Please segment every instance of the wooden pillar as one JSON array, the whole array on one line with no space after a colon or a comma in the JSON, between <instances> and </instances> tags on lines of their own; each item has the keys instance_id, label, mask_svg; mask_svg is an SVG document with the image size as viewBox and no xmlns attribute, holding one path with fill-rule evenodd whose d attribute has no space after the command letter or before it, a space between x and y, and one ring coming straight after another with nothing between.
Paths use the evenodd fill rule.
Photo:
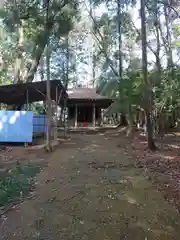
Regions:
<instances>
[{"instance_id":1,"label":"wooden pillar","mask_svg":"<svg viewBox=\"0 0 180 240\"><path fill-rule=\"evenodd\" d=\"M75 129L77 126L77 119L78 111L77 104L75 104Z\"/></svg>"},{"instance_id":2,"label":"wooden pillar","mask_svg":"<svg viewBox=\"0 0 180 240\"><path fill-rule=\"evenodd\" d=\"M29 93L27 89L26 92L26 111L29 111Z\"/></svg>"},{"instance_id":3,"label":"wooden pillar","mask_svg":"<svg viewBox=\"0 0 180 240\"><path fill-rule=\"evenodd\" d=\"M64 100L64 118L63 116L64 120L64 139L66 137L66 133L67 125L65 124L67 124L66 120L67 122L66 115L67 101L66 97Z\"/></svg>"},{"instance_id":4,"label":"wooden pillar","mask_svg":"<svg viewBox=\"0 0 180 240\"><path fill-rule=\"evenodd\" d=\"M96 112L95 103L93 103L93 119L92 120L93 128L95 128L96 118Z\"/></svg>"},{"instance_id":5,"label":"wooden pillar","mask_svg":"<svg viewBox=\"0 0 180 240\"><path fill-rule=\"evenodd\" d=\"M56 87L56 94L55 109L55 115L54 130L54 140L57 141L58 137L58 87Z\"/></svg>"},{"instance_id":6,"label":"wooden pillar","mask_svg":"<svg viewBox=\"0 0 180 240\"><path fill-rule=\"evenodd\" d=\"M103 121L104 123L103 119L104 121L103 117L104 119L104 109L100 109L101 113L101 124L99 125L103 126Z\"/></svg>"},{"instance_id":7,"label":"wooden pillar","mask_svg":"<svg viewBox=\"0 0 180 240\"><path fill-rule=\"evenodd\" d=\"M26 111L29 111L29 93L27 89L26 92ZM24 144L25 149L27 146L28 148L28 144L26 141ZM33 133L32 132L32 134L33 134Z\"/></svg>"}]
</instances>

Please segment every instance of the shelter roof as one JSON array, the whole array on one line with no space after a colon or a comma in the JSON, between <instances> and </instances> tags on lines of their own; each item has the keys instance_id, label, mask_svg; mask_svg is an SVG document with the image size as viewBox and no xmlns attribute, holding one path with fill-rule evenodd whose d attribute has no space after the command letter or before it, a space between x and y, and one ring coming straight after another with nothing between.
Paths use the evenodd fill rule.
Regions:
<instances>
[{"instance_id":1,"label":"shelter roof","mask_svg":"<svg viewBox=\"0 0 180 240\"><path fill-rule=\"evenodd\" d=\"M95 103L100 106L105 108L109 106L113 101L113 100L105 96L103 96L97 93L95 88L83 88L77 87L79 88L74 88L69 90L68 93L68 105L75 103L84 104L84 105L89 104L93 102L97 102Z\"/></svg>"},{"instance_id":2,"label":"shelter roof","mask_svg":"<svg viewBox=\"0 0 180 240\"><path fill-rule=\"evenodd\" d=\"M4 85L0 85L0 102L3 103L11 105L12 104L23 104L35 102L40 101L44 101L46 98L46 82L48 81L39 81L35 82L21 83L16 84ZM68 96L60 80L54 79L56 80L51 80L51 99L54 100L61 95L61 102L63 98L67 98Z\"/></svg>"}]
</instances>

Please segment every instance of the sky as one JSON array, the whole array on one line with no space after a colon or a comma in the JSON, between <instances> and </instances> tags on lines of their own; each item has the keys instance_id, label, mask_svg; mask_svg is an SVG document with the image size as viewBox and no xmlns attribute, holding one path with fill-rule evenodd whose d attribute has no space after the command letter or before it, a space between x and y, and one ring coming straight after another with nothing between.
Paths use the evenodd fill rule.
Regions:
<instances>
[{"instance_id":1,"label":"sky","mask_svg":"<svg viewBox=\"0 0 180 240\"><path fill-rule=\"evenodd\" d=\"M0 6L1 8L4 4L6 0L0 0Z\"/></svg>"}]
</instances>

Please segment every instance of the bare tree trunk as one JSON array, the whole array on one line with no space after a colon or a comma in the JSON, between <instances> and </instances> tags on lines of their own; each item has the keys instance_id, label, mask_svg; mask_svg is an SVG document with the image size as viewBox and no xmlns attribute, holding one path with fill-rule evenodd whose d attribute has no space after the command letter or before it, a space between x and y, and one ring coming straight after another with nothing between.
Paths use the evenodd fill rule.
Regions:
<instances>
[{"instance_id":1,"label":"bare tree trunk","mask_svg":"<svg viewBox=\"0 0 180 240\"><path fill-rule=\"evenodd\" d=\"M121 14L122 14L121 9L121 1L117 0L117 11L118 27L118 55L119 53L118 57L119 56L118 60L119 60L119 84L121 79L122 79L122 51L121 53L122 49L122 41L121 26L122 28L121 24L122 26L121 17L122 17Z\"/></svg>"},{"instance_id":2,"label":"bare tree trunk","mask_svg":"<svg viewBox=\"0 0 180 240\"><path fill-rule=\"evenodd\" d=\"M40 75L41 81L44 81L44 69L45 71L44 66L44 53L41 57L40 62Z\"/></svg>"},{"instance_id":3,"label":"bare tree trunk","mask_svg":"<svg viewBox=\"0 0 180 240\"><path fill-rule=\"evenodd\" d=\"M94 89L95 85L95 77L96 79L95 67L96 63L95 65L95 61L94 46L94 39L92 39L92 50L91 48L92 52L91 50L92 64L92 86ZM90 0L90 15L94 17L93 10L92 0Z\"/></svg>"},{"instance_id":4,"label":"bare tree trunk","mask_svg":"<svg viewBox=\"0 0 180 240\"><path fill-rule=\"evenodd\" d=\"M127 119L125 114L121 113L120 116L120 121L119 126L127 126L128 122L127 124Z\"/></svg>"},{"instance_id":5,"label":"bare tree trunk","mask_svg":"<svg viewBox=\"0 0 180 240\"><path fill-rule=\"evenodd\" d=\"M66 41L66 75L65 80L66 78L65 87L65 92L68 88L69 78L69 56L70 58L69 53L69 36L67 36ZM66 137L67 126L66 125L66 111L67 99L64 99L64 137Z\"/></svg>"},{"instance_id":6,"label":"bare tree trunk","mask_svg":"<svg viewBox=\"0 0 180 240\"><path fill-rule=\"evenodd\" d=\"M32 57L32 61L27 73L26 78L25 77L26 82L32 82L34 78L34 76L37 70L40 60L48 41L50 30L49 28L46 28L42 34L41 39L41 41L37 47L36 45L34 49L33 50Z\"/></svg>"},{"instance_id":7,"label":"bare tree trunk","mask_svg":"<svg viewBox=\"0 0 180 240\"><path fill-rule=\"evenodd\" d=\"M173 88L172 82L174 79L174 72L173 59L172 46L171 33L170 28L170 24L171 12L169 7L167 7L164 3L164 15L165 19L166 33L165 42L166 46L167 64L169 72L169 76L168 79L170 82L170 91L171 91L170 95L170 99L172 106L173 104L173 98L172 94ZM170 1L168 0L167 1L168 5L171 5Z\"/></svg>"},{"instance_id":8,"label":"bare tree trunk","mask_svg":"<svg viewBox=\"0 0 180 240\"><path fill-rule=\"evenodd\" d=\"M141 10L140 8L141 16L141 26L142 44L142 56L143 70L144 84L145 88L144 95L145 104L144 108L146 117L146 124L147 134L148 148L151 150L156 150L156 146L154 140L153 135L152 118L151 120L152 114L151 116L152 108L152 92L150 83L148 78L147 61L147 44L146 25L145 6L145 0L141 0Z\"/></svg>"},{"instance_id":9,"label":"bare tree trunk","mask_svg":"<svg viewBox=\"0 0 180 240\"><path fill-rule=\"evenodd\" d=\"M160 39L159 26L160 24L159 15L158 0L156 0L156 5L155 20L155 25L156 41L156 55L155 53L156 61L156 69L157 67L159 82L161 79L161 65L160 56L161 44Z\"/></svg>"},{"instance_id":10,"label":"bare tree trunk","mask_svg":"<svg viewBox=\"0 0 180 240\"><path fill-rule=\"evenodd\" d=\"M44 58L44 53L41 57L40 62L40 77L41 81L44 81L44 74L45 68L44 67L45 63ZM43 101L43 106L46 113L46 100Z\"/></svg>"},{"instance_id":11,"label":"bare tree trunk","mask_svg":"<svg viewBox=\"0 0 180 240\"><path fill-rule=\"evenodd\" d=\"M17 53L17 57L15 63L15 68L14 79L14 83L22 82L23 80L23 60L24 44L24 38L23 25L23 21L21 20L19 20L19 23L17 25L17 33L18 39L16 51Z\"/></svg>"},{"instance_id":12,"label":"bare tree trunk","mask_svg":"<svg viewBox=\"0 0 180 240\"><path fill-rule=\"evenodd\" d=\"M171 38L170 28L169 23L170 25L170 19L169 21L170 15L170 11L168 7L164 5L164 10L163 8L164 12L165 21L166 31L166 43L167 49L166 47L167 51L167 57L168 67L171 71L173 67L172 47Z\"/></svg>"},{"instance_id":13,"label":"bare tree trunk","mask_svg":"<svg viewBox=\"0 0 180 240\"><path fill-rule=\"evenodd\" d=\"M67 132L67 127L66 114L67 100L66 98L64 101L64 138L66 138Z\"/></svg>"},{"instance_id":14,"label":"bare tree trunk","mask_svg":"<svg viewBox=\"0 0 180 240\"><path fill-rule=\"evenodd\" d=\"M52 120L52 116L51 101L51 91L50 74L50 60L49 43L49 38L48 36L47 43L46 60L46 64L47 80L46 84L47 104L47 124L46 141L46 149L48 152L52 151L51 142L51 137L52 123L51 125ZM49 0L47 2L47 13L46 20L48 23L49 11Z\"/></svg>"},{"instance_id":15,"label":"bare tree trunk","mask_svg":"<svg viewBox=\"0 0 180 240\"><path fill-rule=\"evenodd\" d=\"M50 76L48 68L47 71L47 84L46 88L47 94L47 130L46 141L46 145L47 151L52 151L51 146L51 137L52 123L51 125L52 120L52 116L51 101L51 93ZM47 56L47 67L49 64L49 59L48 61L49 56Z\"/></svg>"},{"instance_id":16,"label":"bare tree trunk","mask_svg":"<svg viewBox=\"0 0 180 240\"><path fill-rule=\"evenodd\" d=\"M122 22L121 20L122 16L121 1L117 0L116 0L117 6L117 13L118 29L118 79L119 77L118 81L119 95L119 100L121 97L120 93L121 91L121 84L123 68L122 63L122 32L121 34ZM122 112L121 117L121 121L122 121L124 122L120 122L126 125L127 121L126 122L126 117Z\"/></svg>"},{"instance_id":17,"label":"bare tree trunk","mask_svg":"<svg viewBox=\"0 0 180 240\"><path fill-rule=\"evenodd\" d=\"M132 134L133 130L133 118L131 104L129 104L128 109L128 125L127 134L126 132L127 136L130 136Z\"/></svg>"}]
</instances>

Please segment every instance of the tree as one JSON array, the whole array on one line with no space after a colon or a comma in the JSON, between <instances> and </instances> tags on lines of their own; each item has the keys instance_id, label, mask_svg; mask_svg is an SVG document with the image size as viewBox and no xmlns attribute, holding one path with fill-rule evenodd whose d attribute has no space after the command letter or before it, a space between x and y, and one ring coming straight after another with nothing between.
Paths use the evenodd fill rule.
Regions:
<instances>
[{"instance_id":1,"label":"tree","mask_svg":"<svg viewBox=\"0 0 180 240\"><path fill-rule=\"evenodd\" d=\"M63 35L66 35L72 28L72 21L74 16L77 16L78 10L78 5L76 1L65 0L62 2L55 0L51 1L49 8L49 19L46 24L45 17L45 12L46 2L32 1L34 2L28 0L24 1L20 0L15 5L8 1L5 6L4 11L2 11L2 16L9 30L21 29L19 28L20 23L24 22L24 32L30 30L25 37L24 40L25 41L31 42L31 53L26 68L26 74L24 77L23 81L32 81L37 70L41 57L43 53L49 37L54 36L58 38ZM26 53L26 49L24 49L24 53Z\"/></svg>"},{"instance_id":2,"label":"tree","mask_svg":"<svg viewBox=\"0 0 180 240\"><path fill-rule=\"evenodd\" d=\"M3 24L0 28L1 32L0 36L1 66L0 72L1 82L12 81L14 74L17 81L31 81L36 77L41 75L41 79L60 78L66 88L73 83L74 86L86 80L91 67L92 83L96 82L98 90L102 93L116 99L115 103L110 107L109 114L120 114L128 119L129 131L133 127L139 125L139 117L142 126L146 114L147 126L147 136L150 149L154 149L153 129L156 136L161 132L166 132L170 126L176 126L180 104L179 69L178 63L180 56L180 29L178 24L179 14L179 4L175 1L168 1L152 0L143 2L144 13L138 18L142 23L142 27L138 27L131 11L137 11L136 1L129 0L124 2L113 0L90 0L86 7L86 2L65 0L61 2L57 0L50 1L49 8L49 18L46 22L46 1L19 0L12 2L6 2L5 8L0 13ZM96 15L96 11L102 3L106 8L100 15ZM50 58L45 67L46 54L48 49ZM93 39L93 49L86 44ZM51 69L50 74L47 68ZM13 70L16 65L16 71ZM142 50L142 58L140 53Z\"/></svg>"},{"instance_id":3,"label":"tree","mask_svg":"<svg viewBox=\"0 0 180 240\"><path fill-rule=\"evenodd\" d=\"M141 7L140 11L141 15L141 27L142 47L142 63L143 63L142 67L144 84L144 98L145 102L144 104L144 108L146 119L147 138L148 142L148 146L150 150L156 150L156 147L153 139L153 135L152 116L152 92L151 85L148 78L147 61L147 45L146 26L145 6L145 0L141 0Z\"/></svg>"},{"instance_id":4,"label":"tree","mask_svg":"<svg viewBox=\"0 0 180 240\"><path fill-rule=\"evenodd\" d=\"M169 114L175 111L178 105L177 100L177 76L171 56L173 51L172 42L173 37L172 33L172 24L177 17L177 4L165 1L153 1L144 2L144 20L141 13L142 28L138 29L135 25L134 19L129 16L128 8L121 7L121 32L121 36L124 40L121 47L122 69L122 77L120 82L119 79L120 74L118 68L117 60L120 60L118 51L114 51L120 42L118 38L119 27L119 16L116 22L113 14L116 10L116 17L119 13L119 2L109 1L108 12L111 8L111 17L106 12L100 19L90 16L95 25L93 35L95 35L97 44L99 48L98 56L97 60L101 62L103 58L102 71L99 80L98 88L102 93L116 97L119 95L119 101L116 102L116 111L124 111L128 116L130 126L135 122L134 114L136 109L142 109L146 116L147 122L147 130L148 144L150 149L156 149L153 137L153 129L155 124L156 135L161 125L165 123L165 119L169 119ZM137 59L136 50L142 50L142 59ZM132 67L136 61L143 63L143 67ZM164 14L164 6L169 14L163 21L162 13ZM164 68L162 60L165 56L167 59L167 69ZM126 2L126 6L134 7L132 2ZM151 56L152 61L147 61L147 56ZM159 115L163 121L161 124ZM117 27L113 28L114 22ZM140 40L143 43L140 45ZM171 59L170 64L168 59ZM176 13L175 17L173 13ZM127 67L124 66L126 63Z\"/></svg>"},{"instance_id":5,"label":"tree","mask_svg":"<svg viewBox=\"0 0 180 240\"><path fill-rule=\"evenodd\" d=\"M52 151L51 142L52 123L52 108L51 91L50 74L50 59L49 42L49 37L48 35L46 46L47 44L46 53L46 72L47 76L46 85L46 89L47 107L47 124L46 137L47 145L46 143L46 148L48 152ZM46 25L48 24L49 20L49 0L47 0L46 3Z\"/></svg>"}]
</instances>

